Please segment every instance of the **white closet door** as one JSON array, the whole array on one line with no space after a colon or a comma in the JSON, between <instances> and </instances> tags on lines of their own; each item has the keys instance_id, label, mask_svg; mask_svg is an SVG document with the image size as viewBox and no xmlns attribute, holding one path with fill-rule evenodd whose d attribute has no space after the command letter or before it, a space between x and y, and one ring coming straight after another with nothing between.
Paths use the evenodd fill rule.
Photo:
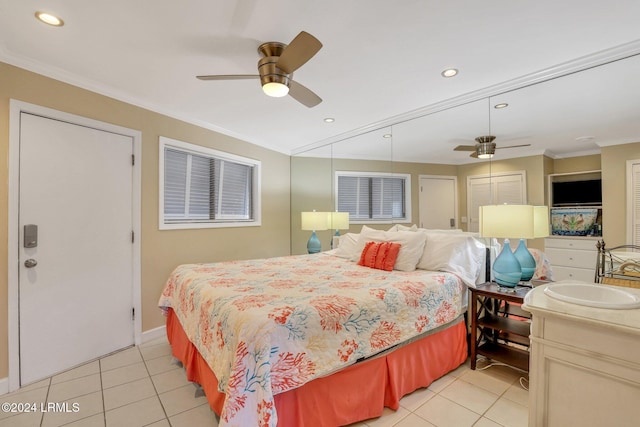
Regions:
<instances>
[{"instance_id":1,"label":"white closet door","mask_svg":"<svg viewBox=\"0 0 640 427\"><path fill-rule=\"evenodd\" d=\"M526 203L526 175L525 171L513 172L479 176L471 176L467 178L467 205L468 231L475 232L479 231L479 207L490 204L521 204Z\"/></svg>"}]
</instances>

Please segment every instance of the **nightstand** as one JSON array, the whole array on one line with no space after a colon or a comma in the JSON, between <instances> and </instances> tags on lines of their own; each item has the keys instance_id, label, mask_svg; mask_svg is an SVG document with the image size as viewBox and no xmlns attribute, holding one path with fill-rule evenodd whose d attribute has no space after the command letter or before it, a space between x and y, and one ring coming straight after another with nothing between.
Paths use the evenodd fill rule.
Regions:
<instances>
[{"instance_id":1,"label":"nightstand","mask_svg":"<svg viewBox=\"0 0 640 427\"><path fill-rule=\"evenodd\" d=\"M518 285L515 289L503 290L496 283L488 282L471 289L471 305L470 309L471 321L471 369L475 369L477 356L482 355L490 359L504 363L523 371L529 371L529 353L530 315L520 308L525 296L532 288Z\"/></svg>"}]
</instances>

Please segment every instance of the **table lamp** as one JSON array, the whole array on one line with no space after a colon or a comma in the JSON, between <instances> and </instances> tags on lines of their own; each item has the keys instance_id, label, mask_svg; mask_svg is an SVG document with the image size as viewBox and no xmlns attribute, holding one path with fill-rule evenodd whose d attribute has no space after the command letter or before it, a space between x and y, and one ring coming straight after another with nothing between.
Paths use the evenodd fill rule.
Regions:
<instances>
[{"instance_id":1,"label":"table lamp","mask_svg":"<svg viewBox=\"0 0 640 427\"><path fill-rule=\"evenodd\" d=\"M312 233L308 241L307 246L308 254L317 253L321 251L321 243L316 234L316 230L328 230L328 212L316 212L315 210L311 212L301 212L301 230L312 231Z\"/></svg>"},{"instance_id":2,"label":"table lamp","mask_svg":"<svg viewBox=\"0 0 640 427\"><path fill-rule=\"evenodd\" d=\"M504 238L504 246L501 252L494 262L493 267L494 279L500 286L513 288L522 280L528 281L532 277L536 267L535 260L526 247L524 239L543 237L548 236L548 207L544 206L520 205L508 205L488 205L480 207L480 237L487 237ZM520 242L515 255L511 250L508 239L519 238Z\"/></svg>"}]
</instances>

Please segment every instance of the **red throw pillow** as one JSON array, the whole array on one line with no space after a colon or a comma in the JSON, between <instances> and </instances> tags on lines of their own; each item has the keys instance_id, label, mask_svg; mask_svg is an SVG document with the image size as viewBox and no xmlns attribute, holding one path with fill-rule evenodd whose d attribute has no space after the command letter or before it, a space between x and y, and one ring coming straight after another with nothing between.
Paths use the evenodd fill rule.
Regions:
<instances>
[{"instance_id":1,"label":"red throw pillow","mask_svg":"<svg viewBox=\"0 0 640 427\"><path fill-rule=\"evenodd\" d=\"M369 267L388 271L392 271L399 253L401 245L397 243L385 242L367 242L362 252L358 264Z\"/></svg>"}]
</instances>

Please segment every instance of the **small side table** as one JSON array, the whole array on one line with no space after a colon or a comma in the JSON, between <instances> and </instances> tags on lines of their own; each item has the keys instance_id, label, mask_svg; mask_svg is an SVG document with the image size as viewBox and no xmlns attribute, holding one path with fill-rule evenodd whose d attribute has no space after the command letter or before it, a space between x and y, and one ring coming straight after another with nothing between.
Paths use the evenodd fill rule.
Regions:
<instances>
[{"instance_id":1,"label":"small side table","mask_svg":"<svg viewBox=\"0 0 640 427\"><path fill-rule=\"evenodd\" d=\"M530 318L528 313L520 309L519 304L522 304L525 296L531 289L530 287L518 286L512 290L502 290L495 282L488 282L470 289L471 297L471 369L475 369L477 356L482 355L488 358L507 364L520 370L528 372L529 368L529 351Z\"/></svg>"}]
</instances>

